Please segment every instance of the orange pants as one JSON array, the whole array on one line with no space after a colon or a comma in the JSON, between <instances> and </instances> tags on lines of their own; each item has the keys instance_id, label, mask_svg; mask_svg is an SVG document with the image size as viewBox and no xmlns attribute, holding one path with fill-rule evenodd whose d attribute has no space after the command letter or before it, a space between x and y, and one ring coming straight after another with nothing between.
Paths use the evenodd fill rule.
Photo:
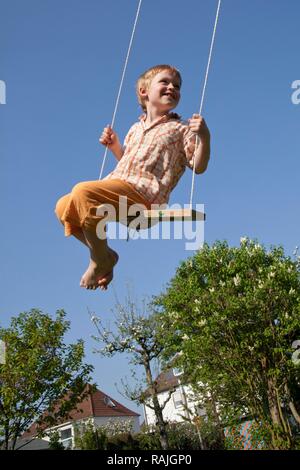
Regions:
<instances>
[{"instance_id":1,"label":"orange pants","mask_svg":"<svg viewBox=\"0 0 300 470\"><path fill-rule=\"evenodd\" d=\"M93 230L102 217L96 215L97 207L103 204L110 204L114 206L117 216L119 212L119 196L127 196L128 209L132 204L144 204L146 208L150 208L150 204L143 197L132 185L122 180L116 179L107 179L104 180L81 182L75 185L70 193L64 196L58 200L55 211L58 218L65 227L65 236L69 236L79 231L83 228L87 230Z\"/></svg>"}]
</instances>

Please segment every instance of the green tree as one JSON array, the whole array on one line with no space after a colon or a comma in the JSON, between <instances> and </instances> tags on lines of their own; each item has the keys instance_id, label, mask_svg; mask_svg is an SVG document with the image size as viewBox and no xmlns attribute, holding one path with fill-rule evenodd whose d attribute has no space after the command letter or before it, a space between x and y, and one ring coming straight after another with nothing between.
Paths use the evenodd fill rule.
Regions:
<instances>
[{"instance_id":1,"label":"green tree","mask_svg":"<svg viewBox=\"0 0 300 470\"><path fill-rule=\"evenodd\" d=\"M247 415L254 418L264 429L264 439L272 449L293 448L299 431L300 419L299 395L300 373L299 360L293 360L295 339L300 339L300 269L299 259L294 260L285 255L282 247L272 247L269 251L255 241L243 238L240 247L230 248L226 242L217 242L211 247L206 245L191 258L180 265L166 292L155 299L155 304L162 312L163 328L167 334L164 353L167 360L179 351L176 363L184 368L186 378L198 391L204 402L216 400L222 426L235 422L238 417Z\"/></svg>"},{"instance_id":2,"label":"green tree","mask_svg":"<svg viewBox=\"0 0 300 470\"><path fill-rule=\"evenodd\" d=\"M55 319L37 309L30 310L32 311L20 313L17 317L13 317L9 328L0 328L0 338L6 345L5 363L0 365L0 447L7 449L15 449L17 440L32 423L36 422L38 435L42 432L43 427L57 424L57 420L68 416L69 412L85 397L85 385L90 379L90 373L94 367L83 364L84 350L83 342L79 340L74 344L66 345L62 339L70 327L70 323L65 320L66 313L62 310L57 311ZM67 395L69 399L57 402Z\"/></svg>"},{"instance_id":3,"label":"green tree","mask_svg":"<svg viewBox=\"0 0 300 470\"><path fill-rule=\"evenodd\" d=\"M105 430L100 427L96 427L91 421L88 421L75 425L74 430L75 449L80 450L106 450L107 446L107 436Z\"/></svg>"},{"instance_id":4,"label":"green tree","mask_svg":"<svg viewBox=\"0 0 300 470\"><path fill-rule=\"evenodd\" d=\"M153 409L155 414L157 427L159 429L160 441L162 449L169 449L167 430L166 432L167 425L163 417L163 410L170 398L172 390L164 402L160 402L158 398L159 389L154 374L154 367L159 367L159 362L164 346L164 332L161 327L160 318L155 312L146 313L147 307L144 302L143 313L139 313L138 309L135 303L128 298L124 307L119 302L116 306L115 317L115 327L114 332L104 326L99 318L93 315L92 319L97 327L98 335L94 338L105 346L97 352L104 356L110 357L118 353L127 353L130 357L130 364L143 367L145 377L141 384L134 389L130 389L127 385L123 383L125 390L126 397L140 404L147 402L147 407ZM136 371L132 371L134 377Z\"/></svg>"},{"instance_id":5,"label":"green tree","mask_svg":"<svg viewBox=\"0 0 300 470\"><path fill-rule=\"evenodd\" d=\"M65 448L63 444L60 440L60 435L58 431L54 431L56 432L51 432L50 436L49 445L49 449L52 450L65 450Z\"/></svg>"}]
</instances>

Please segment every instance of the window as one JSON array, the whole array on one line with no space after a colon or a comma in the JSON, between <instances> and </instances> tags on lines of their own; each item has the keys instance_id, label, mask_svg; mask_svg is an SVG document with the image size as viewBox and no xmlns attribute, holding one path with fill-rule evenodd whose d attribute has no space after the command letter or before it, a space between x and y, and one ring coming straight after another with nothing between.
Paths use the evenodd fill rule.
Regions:
<instances>
[{"instance_id":1,"label":"window","mask_svg":"<svg viewBox=\"0 0 300 470\"><path fill-rule=\"evenodd\" d=\"M106 405L113 408L114 407L116 407L115 403L113 403L113 401L107 396L105 396L103 400L105 404Z\"/></svg>"},{"instance_id":2,"label":"window","mask_svg":"<svg viewBox=\"0 0 300 470\"><path fill-rule=\"evenodd\" d=\"M173 393L173 402L176 409L179 408L181 408L183 405L183 400L182 395L179 389Z\"/></svg>"},{"instance_id":3,"label":"window","mask_svg":"<svg viewBox=\"0 0 300 470\"><path fill-rule=\"evenodd\" d=\"M71 427L69 428L67 428L60 431L60 440L64 447L68 449L72 448L72 431Z\"/></svg>"},{"instance_id":4,"label":"window","mask_svg":"<svg viewBox=\"0 0 300 470\"><path fill-rule=\"evenodd\" d=\"M207 417L207 413L205 408L198 405L198 406L195 407L195 411L196 415L200 417L205 417L203 418Z\"/></svg>"}]
</instances>

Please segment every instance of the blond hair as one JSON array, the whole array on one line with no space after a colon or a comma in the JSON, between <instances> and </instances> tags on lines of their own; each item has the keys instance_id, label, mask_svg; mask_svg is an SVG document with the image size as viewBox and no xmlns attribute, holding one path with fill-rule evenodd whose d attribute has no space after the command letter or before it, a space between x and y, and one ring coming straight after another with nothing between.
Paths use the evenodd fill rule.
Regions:
<instances>
[{"instance_id":1,"label":"blond hair","mask_svg":"<svg viewBox=\"0 0 300 470\"><path fill-rule=\"evenodd\" d=\"M181 86L182 80L181 75L179 71L174 67L166 64L158 65L152 67L144 72L138 79L136 85L136 92L139 103L144 111L146 111L145 98L141 96L140 92L140 88L144 88L148 90L152 80L153 80L154 76L163 71L166 70L170 71L173 74L177 76L179 80Z\"/></svg>"}]
</instances>

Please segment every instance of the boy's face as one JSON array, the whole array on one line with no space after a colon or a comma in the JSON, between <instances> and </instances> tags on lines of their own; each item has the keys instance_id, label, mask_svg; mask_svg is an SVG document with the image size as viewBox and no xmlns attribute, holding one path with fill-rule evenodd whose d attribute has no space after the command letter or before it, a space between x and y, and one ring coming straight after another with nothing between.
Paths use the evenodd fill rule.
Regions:
<instances>
[{"instance_id":1,"label":"boy's face","mask_svg":"<svg viewBox=\"0 0 300 470\"><path fill-rule=\"evenodd\" d=\"M180 99L180 87L181 85L179 77L174 73L168 70L163 70L165 71L160 72L154 76L147 90L143 89L144 88L140 89L140 93L146 98L146 102L147 110L149 110L149 106L153 108L154 107L161 112L168 112L176 107Z\"/></svg>"}]
</instances>

